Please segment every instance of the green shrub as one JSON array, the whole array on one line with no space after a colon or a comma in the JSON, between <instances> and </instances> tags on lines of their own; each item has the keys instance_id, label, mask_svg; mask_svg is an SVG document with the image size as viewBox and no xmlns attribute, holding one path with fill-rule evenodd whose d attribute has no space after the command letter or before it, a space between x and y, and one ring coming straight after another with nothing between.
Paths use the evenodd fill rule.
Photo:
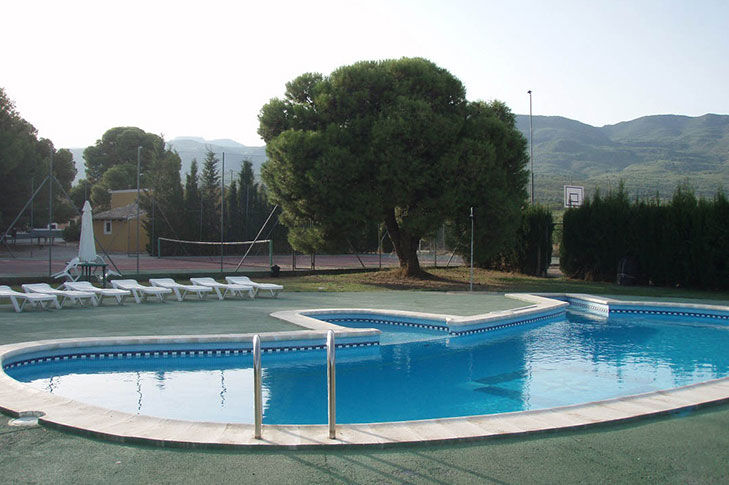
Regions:
<instances>
[{"instance_id":1,"label":"green shrub","mask_svg":"<svg viewBox=\"0 0 729 485\"><path fill-rule=\"evenodd\" d=\"M638 282L663 286L685 286L703 288L729 288L729 202L723 193L718 193L713 200L697 199L690 187L683 185L678 187L670 203L662 205L658 199L630 203L621 185L619 190L604 197L597 193L581 207L570 209L565 213L560 259L561 268L568 276L601 281L616 281L619 262L628 257L638 268Z\"/></svg>"},{"instance_id":2,"label":"green shrub","mask_svg":"<svg viewBox=\"0 0 729 485\"><path fill-rule=\"evenodd\" d=\"M521 273L538 276L546 276L547 270L551 261L552 249L552 235L554 227L552 215L548 208L537 205L528 207L522 215L522 223L517 232L516 245L513 252L511 265Z\"/></svg>"},{"instance_id":3,"label":"green shrub","mask_svg":"<svg viewBox=\"0 0 729 485\"><path fill-rule=\"evenodd\" d=\"M63 229L63 237L64 241L68 242L79 241L80 237L80 232L81 228L79 223L75 220L71 220L68 226Z\"/></svg>"}]
</instances>

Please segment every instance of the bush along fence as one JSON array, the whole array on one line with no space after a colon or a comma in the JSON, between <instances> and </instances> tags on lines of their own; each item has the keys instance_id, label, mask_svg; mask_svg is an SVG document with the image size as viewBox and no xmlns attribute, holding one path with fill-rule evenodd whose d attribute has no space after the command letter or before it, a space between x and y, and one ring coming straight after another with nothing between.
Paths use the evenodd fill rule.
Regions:
<instances>
[{"instance_id":1,"label":"bush along fence","mask_svg":"<svg viewBox=\"0 0 729 485\"><path fill-rule=\"evenodd\" d=\"M536 276L546 276L552 258L552 240L554 228L553 218L550 210L544 206L536 205L523 208L517 226L508 239L504 243L504 248L491 256L487 251L476 252L475 263L478 267L508 271L516 271L524 274ZM481 241L477 242L477 246L487 246L488 242ZM464 254L464 261L468 261L468 256Z\"/></svg>"},{"instance_id":2,"label":"bush along fence","mask_svg":"<svg viewBox=\"0 0 729 485\"><path fill-rule=\"evenodd\" d=\"M669 203L661 203L658 199L654 200L630 202L623 186L604 197L597 193L581 207L570 209L563 215L564 228L560 254L561 269L567 276L599 281L616 281L620 283L652 284L659 286L681 286L712 289L729 289L729 200L721 191L711 200L696 197L688 186L680 186Z\"/></svg>"},{"instance_id":3,"label":"bush along fence","mask_svg":"<svg viewBox=\"0 0 729 485\"><path fill-rule=\"evenodd\" d=\"M522 217L522 223L517 232L516 244L512 257L512 267L525 274L539 276L546 276L551 260L552 252L552 235L554 227L552 215L549 209L543 206L536 205L527 207Z\"/></svg>"}]
</instances>

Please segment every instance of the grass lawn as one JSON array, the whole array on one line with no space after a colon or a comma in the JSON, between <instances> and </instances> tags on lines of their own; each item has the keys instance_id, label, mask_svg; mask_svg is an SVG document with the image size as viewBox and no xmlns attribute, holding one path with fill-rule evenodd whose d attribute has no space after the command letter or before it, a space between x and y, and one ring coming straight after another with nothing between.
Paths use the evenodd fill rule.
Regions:
<instances>
[{"instance_id":1,"label":"grass lawn","mask_svg":"<svg viewBox=\"0 0 729 485\"><path fill-rule=\"evenodd\" d=\"M709 300L719 302L729 302L729 291L705 291L677 288L634 286L621 286L610 283L574 280L563 277L539 278L520 274L486 270L474 269L474 291L511 292L590 293L588 294L634 297ZM470 269L465 267L453 268L425 268L432 277L427 279L402 279L395 270L327 275L298 276L266 280L282 282L289 291L375 291L394 290L469 291Z\"/></svg>"},{"instance_id":2,"label":"grass lawn","mask_svg":"<svg viewBox=\"0 0 729 485\"><path fill-rule=\"evenodd\" d=\"M353 483L442 483L729 483L729 405L721 405L681 414L585 429L438 446L426 445L375 449L214 451L131 446L100 441L40 427L9 427L7 416L0 415L0 483ZM277 278L288 290L277 300L183 302L113 305L97 308L15 314L8 305L0 305L0 343L46 338L84 336L257 332L289 329L288 324L271 319L267 314L279 309L354 306L411 309L449 313L508 308L512 303L497 294L434 295L424 290L462 290L468 287L469 269L434 270L435 278L423 281L399 280L393 272ZM564 292L727 301L727 293L694 292L681 289L632 288L572 281L560 278L541 279L492 272L476 271L476 290L499 292L526 291Z\"/></svg>"}]
</instances>

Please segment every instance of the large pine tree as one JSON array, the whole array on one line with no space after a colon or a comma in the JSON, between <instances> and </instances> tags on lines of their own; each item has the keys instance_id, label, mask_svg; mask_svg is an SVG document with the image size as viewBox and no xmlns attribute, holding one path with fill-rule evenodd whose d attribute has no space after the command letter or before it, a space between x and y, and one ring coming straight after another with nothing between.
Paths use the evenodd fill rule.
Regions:
<instances>
[{"instance_id":1,"label":"large pine tree","mask_svg":"<svg viewBox=\"0 0 729 485\"><path fill-rule=\"evenodd\" d=\"M339 68L326 77L320 74L303 74L287 84L285 98L272 100L261 109L259 133L265 141L269 160L263 165L262 176L272 201L280 205L283 210L279 220L289 228L289 241L300 251L327 250L364 237L365 229L373 223L384 222L405 275L419 275L421 271L417 255L420 239L431 234L447 220L467 212L472 205L488 216L478 220L480 225L503 233L504 237L491 237L498 242L513 238L519 224L500 224L517 216L526 194L526 142L514 125L510 111L501 103L468 103L462 83L447 71L424 59L402 59L360 63ZM466 230L456 219L456 227L463 236ZM487 213L485 208L489 203L499 211Z\"/></svg>"}]
</instances>

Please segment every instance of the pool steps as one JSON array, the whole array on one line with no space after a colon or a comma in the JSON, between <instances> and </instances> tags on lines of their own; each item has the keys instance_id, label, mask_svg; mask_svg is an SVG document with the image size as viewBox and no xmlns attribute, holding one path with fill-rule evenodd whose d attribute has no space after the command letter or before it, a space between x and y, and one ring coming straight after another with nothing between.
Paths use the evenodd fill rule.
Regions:
<instances>
[{"instance_id":1,"label":"pool steps","mask_svg":"<svg viewBox=\"0 0 729 485\"><path fill-rule=\"evenodd\" d=\"M665 317L696 318L719 320L729 320L729 307L716 305L689 303L667 302L630 301L580 294L553 294L545 293L539 295L546 298L567 301L572 309L599 316L618 315L652 315Z\"/></svg>"}]
</instances>

